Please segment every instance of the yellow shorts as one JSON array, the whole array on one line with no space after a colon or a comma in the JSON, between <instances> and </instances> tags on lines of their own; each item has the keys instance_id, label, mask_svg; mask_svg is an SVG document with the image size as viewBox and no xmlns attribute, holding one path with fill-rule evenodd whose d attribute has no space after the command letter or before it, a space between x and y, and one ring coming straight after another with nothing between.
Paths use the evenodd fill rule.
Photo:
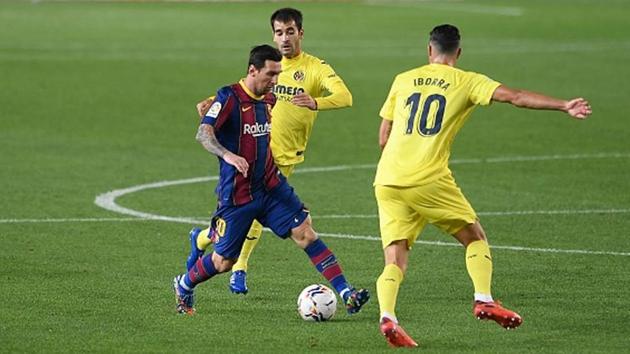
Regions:
<instances>
[{"instance_id":1,"label":"yellow shorts","mask_svg":"<svg viewBox=\"0 0 630 354\"><path fill-rule=\"evenodd\" d=\"M449 234L454 234L467 225L475 222L477 217L470 204L454 181L453 177L449 174L431 183L422 186L404 187L387 186L379 185L375 186L375 193L378 206L380 230L383 248L395 241L402 240L407 240L407 247L411 247L427 223L431 223Z\"/></svg>"},{"instance_id":2,"label":"yellow shorts","mask_svg":"<svg viewBox=\"0 0 630 354\"><path fill-rule=\"evenodd\" d=\"M278 168L283 175L288 178L293 172L294 171L295 165L277 165Z\"/></svg>"}]
</instances>

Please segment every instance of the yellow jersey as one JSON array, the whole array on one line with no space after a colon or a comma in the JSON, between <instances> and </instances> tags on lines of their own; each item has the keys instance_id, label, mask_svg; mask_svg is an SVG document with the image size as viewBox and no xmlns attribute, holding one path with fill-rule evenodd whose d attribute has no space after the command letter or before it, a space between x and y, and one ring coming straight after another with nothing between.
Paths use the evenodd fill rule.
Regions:
<instances>
[{"instance_id":1,"label":"yellow jersey","mask_svg":"<svg viewBox=\"0 0 630 354\"><path fill-rule=\"evenodd\" d=\"M313 127L317 112L304 107L299 107L290 102L294 95L305 92L315 99L318 111L323 110L347 107L352 105L352 95L342 80L326 62L302 51L298 56L291 58L281 58L282 71L278 78L278 82L273 91L277 98L277 102L272 111L271 147L275 163L282 166L296 164L304 161L304 152Z\"/></svg>"},{"instance_id":2,"label":"yellow jersey","mask_svg":"<svg viewBox=\"0 0 630 354\"><path fill-rule=\"evenodd\" d=\"M388 96L380 112L380 116L384 119L393 121L390 135L382 153L377 169L374 185L403 186L416 186L430 183L450 173L448 163L452 142L459 130L466 121L475 106L490 104L494 92L500 83L478 73L464 71L447 65L437 64L428 64L402 73L396 76Z\"/></svg>"}]
</instances>

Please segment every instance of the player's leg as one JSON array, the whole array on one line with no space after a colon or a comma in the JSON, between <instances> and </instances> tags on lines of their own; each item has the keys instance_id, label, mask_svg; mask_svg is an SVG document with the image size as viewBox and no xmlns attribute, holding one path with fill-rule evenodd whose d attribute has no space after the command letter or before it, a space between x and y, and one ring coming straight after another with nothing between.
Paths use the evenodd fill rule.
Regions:
<instances>
[{"instance_id":1,"label":"player's leg","mask_svg":"<svg viewBox=\"0 0 630 354\"><path fill-rule=\"evenodd\" d=\"M492 259L485 232L478 221L475 213L470 204L456 184L451 175L442 178L430 185L430 190L423 190L424 195L430 196L433 206L424 212L432 223L446 232L454 236L465 248L465 262L468 273L473 283L475 306L473 311L476 317L493 319L506 328L514 328L520 325L522 321L519 315L503 308L494 301L491 294L491 284L493 268Z\"/></svg>"},{"instance_id":2,"label":"player's leg","mask_svg":"<svg viewBox=\"0 0 630 354\"><path fill-rule=\"evenodd\" d=\"M205 251L214 240L214 236L212 232L211 227L205 228L207 229L194 228L189 232L190 251L186 263L186 267L189 271L197 261L197 260L202 257Z\"/></svg>"},{"instance_id":3,"label":"player's leg","mask_svg":"<svg viewBox=\"0 0 630 354\"><path fill-rule=\"evenodd\" d=\"M407 268L409 249L421 231L425 223L421 217L408 206L403 197L404 189L376 185L375 192L379 210L379 220L380 230L384 252L385 266L377 281L377 294L380 312L380 330L392 347L414 347L418 344L410 337L398 323L395 310L399 290Z\"/></svg>"},{"instance_id":4,"label":"player's leg","mask_svg":"<svg viewBox=\"0 0 630 354\"><path fill-rule=\"evenodd\" d=\"M309 213L288 183L284 182L278 186L269 194L265 198L265 211L259 218L262 224L270 228L277 235L282 238L291 237L298 246L303 249L315 267L329 282L342 298L349 313L357 313L370 297L368 291L363 289L356 290L347 282L341 267L338 262L336 257L323 241L317 237L317 233L313 230Z\"/></svg>"},{"instance_id":5,"label":"player's leg","mask_svg":"<svg viewBox=\"0 0 630 354\"><path fill-rule=\"evenodd\" d=\"M230 288L233 293L238 294L246 294L248 291L246 280L247 276L248 266L249 259L254 249L262 236L263 226L257 221L255 219L247 235L237 262L232 269L232 274L230 278ZM294 168L294 165L279 165L278 168L285 177L289 177Z\"/></svg>"},{"instance_id":6,"label":"player's leg","mask_svg":"<svg viewBox=\"0 0 630 354\"><path fill-rule=\"evenodd\" d=\"M197 260L186 273L176 276L173 285L176 296L178 313L194 314L194 288L199 284L210 279L217 274L229 271L237 259L247 231L256 213L256 207L253 202L244 206L238 207L223 207L219 208L212 219L211 226L211 234L216 235L217 240L213 252L197 259Z\"/></svg>"},{"instance_id":7,"label":"player's leg","mask_svg":"<svg viewBox=\"0 0 630 354\"><path fill-rule=\"evenodd\" d=\"M328 248L324 241L318 238L316 233L312 227L311 217L307 215L300 225L291 229L291 237L298 247L304 250L317 270L322 274L339 294L346 305L347 313L352 314L360 311L362 307L369 299L369 292L365 289L354 289L347 281L334 253ZM295 220L299 220L298 216Z\"/></svg>"},{"instance_id":8,"label":"player's leg","mask_svg":"<svg viewBox=\"0 0 630 354\"><path fill-rule=\"evenodd\" d=\"M466 267L474 287L474 298L473 315L479 319L489 319L493 320L506 329L512 329L521 325L522 319L519 314L503 307L499 302L495 302L491 294L491 281L493 268L492 259L489 246L483 229L477 220L475 223L467 225L453 235L466 249Z\"/></svg>"}]
</instances>

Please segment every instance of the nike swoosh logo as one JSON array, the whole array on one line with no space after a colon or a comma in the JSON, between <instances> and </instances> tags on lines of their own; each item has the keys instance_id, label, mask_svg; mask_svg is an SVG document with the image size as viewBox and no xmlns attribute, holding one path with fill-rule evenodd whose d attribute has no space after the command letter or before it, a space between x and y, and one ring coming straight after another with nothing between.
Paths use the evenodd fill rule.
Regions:
<instances>
[{"instance_id":1,"label":"nike swoosh logo","mask_svg":"<svg viewBox=\"0 0 630 354\"><path fill-rule=\"evenodd\" d=\"M251 106L247 107L242 107L242 112L245 112L249 110L250 108L251 110Z\"/></svg>"},{"instance_id":2,"label":"nike swoosh logo","mask_svg":"<svg viewBox=\"0 0 630 354\"><path fill-rule=\"evenodd\" d=\"M259 237L252 237L246 236L246 239L249 240L255 240Z\"/></svg>"},{"instance_id":3,"label":"nike swoosh logo","mask_svg":"<svg viewBox=\"0 0 630 354\"><path fill-rule=\"evenodd\" d=\"M386 278L385 281L388 281L395 282L396 280L392 278Z\"/></svg>"}]
</instances>

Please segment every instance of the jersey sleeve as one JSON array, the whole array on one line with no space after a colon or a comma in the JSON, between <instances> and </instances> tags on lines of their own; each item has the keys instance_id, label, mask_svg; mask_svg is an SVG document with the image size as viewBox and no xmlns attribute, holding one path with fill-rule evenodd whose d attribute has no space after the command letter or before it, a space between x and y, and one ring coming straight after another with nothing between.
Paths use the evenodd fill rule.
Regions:
<instances>
[{"instance_id":1,"label":"jersey sleeve","mask_svg":"<svg viewBox=\"0 0 630 354\"><path fill-rule=\"evenodd\" d=\"M391 87L388 95L379 113L380 117L387 120L393 120L394 116L395 101L396 99L397 85L398 77L396 77Z\"/></svg>"},{"instance_id":2,"label":"jersey sleeve","mask_svg":"<svg viewBox=\"0 0 630 354\"><path fill-rule=\"evenodd\" d=\"M235 103L235 99L232 94L229 88L221 88L214 97L210 107L201 121L201 124L208 124L213 126L218 131L228 118L232 110Z\"/></svg>"},{"instance_id":3,"label":"jersey sleeve","mask_svg":"<svg viewBox=\"0 0 630 354\"><path fill-rule=\"evenodd\" d=\"M470 99L473 104L482 106L490 104L492 96L494 92L500 85L500 83L491 79L484 75L475 73L472 75L471 84Z\"/></svg>"},{"instance_id":4,"label":"jersey sleeve","mask_svg":"<svg viewBox=\"0 0 630 354\"><path fill-rule=\"evenodd\" d=\"M342 79L338 76L330 65L322 61L319 66L318 73L321 89L330 93L329 95L322 97L316 97L315 100L316 101L318 110L323 110L340 108L352 106L352 96Z\"/></svg>"}]
</instances>

